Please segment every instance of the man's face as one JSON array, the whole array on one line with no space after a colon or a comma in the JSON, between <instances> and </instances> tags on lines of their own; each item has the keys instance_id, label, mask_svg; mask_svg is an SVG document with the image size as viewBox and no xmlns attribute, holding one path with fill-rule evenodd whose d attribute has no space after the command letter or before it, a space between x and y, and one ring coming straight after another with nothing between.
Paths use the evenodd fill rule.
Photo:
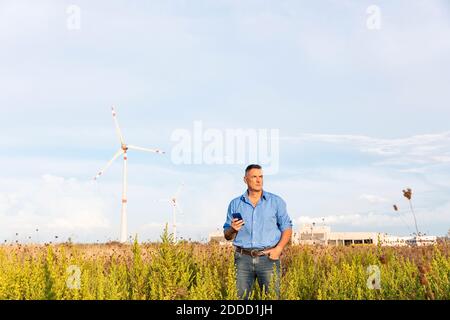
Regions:
<instances>
[{"instance_id":1,"label":"man's face","mask_svg":"<svg viewBox=\"0 0 450 320\"><path fill-rule=\"evenodd\" d=\"M244 178L244 181L247 185L249 190L256 191L261 191L263 187L263 174L261 169L252 169L250 170L249 170Z\"/></svg>"}]
</instances>

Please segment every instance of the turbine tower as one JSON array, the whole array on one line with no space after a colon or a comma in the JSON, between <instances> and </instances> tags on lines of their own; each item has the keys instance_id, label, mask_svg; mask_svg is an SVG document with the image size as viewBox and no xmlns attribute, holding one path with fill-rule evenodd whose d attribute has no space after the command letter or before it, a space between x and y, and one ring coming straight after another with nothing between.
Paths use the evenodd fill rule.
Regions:
<instances>
[{"instance_id":1,"label":"turbine tower","mask_svg":"<svg viewBox=\"0 0 450 320\"><path fill-rule=\"evenodd\" d=\"M176 193L168 199L161 199L158 201L164 202L168 202L172 207L172 218L173 220L172 225L173 229L174 241L175 243L177 241L176 222L176 217L177 211L179 214L183 214L183 211L179 205L178 198L184 186L183 182L179 187Z\"/></svg>"},{"instance_id":2,"label":"turbine tower","mask_svg":"<svg viewBox=\"0 0 450 320\"><path fill-rule=\"evenodd\" d=\"M112 159L100 170L94 178L96 181L106 170L114 161L118 157L123 154L123 181L121 207L121 217L120 238L120 242L125 243L127 240L127 152L129 149L150 152L155 153L164 154L165 152L158 149L150 149L126 144L120 129L117 119L117 114L112 106L112 115L114 122L118 138L121 145L120 149L116 152Z\"/></svg>"}]
</instances>

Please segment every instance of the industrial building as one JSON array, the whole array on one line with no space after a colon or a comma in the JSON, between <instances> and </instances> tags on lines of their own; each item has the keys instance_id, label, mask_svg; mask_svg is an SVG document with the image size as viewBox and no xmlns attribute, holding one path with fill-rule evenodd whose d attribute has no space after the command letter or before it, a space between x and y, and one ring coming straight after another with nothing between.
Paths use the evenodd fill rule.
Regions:
<instances>
[{"instance_id":1,"label":"industrial building","mask_svg":"<svg viewBox=\"0 0 450 320\"><path fill-rule=\"evenodd\" d=\"M437 236L399 236L389 235L385 233L371 232L331 232L331 228L329 226L321 225L317 225L313 224L305 224L301 226L298 232L293 233L292 242L294 244L325 245L339 246L344 245L373 244L375 245L380 244L384 246L405 246L410 245L415 246L430 245L435 244L437 240Z\"/></svg>"},{"instance_id":2,"label":"industrial building","mask_svg":"<svg viewBox=\"0 0 450 320\"><path fill-rule=\"evenodd\" d=\"M292 245L310 245L339 246L360 245L364 244L369 245L375 245L379 244L383 246L417 246L432 245L437 242L437 236L399 236L389 235L385 233L371 232L331 232L330 226L322 225L318 225L314 224L303 224L300 228L298 232L293 232L292 239ZM221 245L232 245L232 241L228 241L224 238L223 231L218 229L218 230L209 234L208 238L208 242L215 242Z\"/></svg>"}]
</instances>

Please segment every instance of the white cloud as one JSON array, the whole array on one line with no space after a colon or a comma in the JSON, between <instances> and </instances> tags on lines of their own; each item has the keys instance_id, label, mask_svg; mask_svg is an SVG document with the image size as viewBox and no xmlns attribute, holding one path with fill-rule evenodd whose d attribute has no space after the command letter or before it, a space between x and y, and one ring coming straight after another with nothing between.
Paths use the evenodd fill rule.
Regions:
<instances>
[{"instance_id":1,"label":"white cloud","mask_svg":"<svg viewBox=\"0 0 450 320\"><path fill-rule=\"evenodd\" d=\"M319 222L321 217L325 217L325 222L344 229L365 230L396 228L405 229L405 224L392 209L392 204L396 203L402 206L401 188L410 185L414 190L419 226L440 233L442 228L449 229L446 223L449 219L448 203L434 194L435 186L419 178L401 174L391 175L387 168L316 168L286 177L266 177L265 184L266 190L280 195L287 201L289 214L296 223ZM96 186L79 180L52 175L45 175L38 179L28 179L5 178L0 185L0 215L2 222L0 237L13 237L14 233L28 234L38 227L50 237L54 235L65 236L75 234L82 241L111 238L118 238L120 215L121 172L110 172ZM154 174L159 169L137 164L130 167L129 202L129 235L138 234L140 239L157 240L167 222L171 232L172 208L165 203L156 202L161 198L166 198L176 190L182 179L186 185L179 198L185 214L177 216L178 232L183 238L203 239L212 231L222 228L229 201L245 190L240 174L225 173L218 170L208 173L191 172L185 173L167 170L160 176ZM401 209L404 219L412 226L406 203Z\"/></svg>"},{"instance_id":2,"label":"white cloud","mask_svg":"<svg viewBox=\"0 0 450 320\"><path fill-rule=\"evenodd\" d=\"M352 146L361 152L370 154L384 158L376 163L380 165L398 165L425 164L448 163L450 158L450 132L441 132L443 133L426 134L416 135L404 138L395 138L391 139L383 138L376 138L363 135L315 134L303 134L297 137L289 136L281 137L281 140L292 143L304 143L306 142L327 143L345 146Z\"/></svg>"},{"instance_id":3,"label":"white cloud","mask_svg":"<svg viewBox=\"0 0 450 320\"><path fill-rule=\"evenodd\" d=\"M303 224L317 223L321 223L323 217L325 224L331 226L331 230L364 231L374 231L383 233L387 230L392 230L404 234L411 234L415 232L414 221L412 214L408 211L401 213L379 213L375 212L355 213L348 213L320 216L300 216L295 219L295 223L299 226ZM426 209L422 209L416 212L416 216L418 223L419 232L439 236L443 236L450 225L450 201L446 205L430 210ZM443 226L439 231L436 231L434 226L440 224Z\"/></svg>"},{"instance_id":4,"label":"white cloud","mask_svg":"<svg viewBox=\"0 0 450 320\"><path fill-rule=\"evenodd\" d=\"M116 162L98 184L104 195L93 192L82 179L89 180L116 150L117 141L108 109L110 99L122 106L119 118L126 138L133 144L165 148L158 141L169 141L170 129L176 123L184 127L192 114L212 119L228 127L258 109L255 121L281 127L286 132L307 125L329 131L332 125L352 131L367 128L389 134L396 130L371 119L373 105L380 119L391 112L401 116L392 118L404 120L403 113L414 111L420 121L416 132L430 129L434 120L445 120L450 42L447 14L436 1L420 2L403 7L396 4L382 5L383 27L376 33L365 30L365 5L348 1L344 11L323 15L332 5L341 6L339 1L304 6L294 1L223 1L218 4L202 2L196 6L179 6L169 2L141 5L82 2L82 29L80 33L68 33L65 27L65 4L2 1L0 13L0 39L10 48L2 62L0 107L9 117L3 117L4 138L0 144L5 153L0 160L0 167L5 168L0 185L0 236L12 234L16 230L33 230L35 225L45 226L49 232L88 233L92 230L101 230L115 238L119 229L108 229L120 221L121 165ZM377 159L358 168L325 168L318 164L302 169L305 175L294 179L274 177L266 180L268 189L285 197L294 218L326 216L344 226L358 222L361 229L384 220L387 225L395 225L390 216L361 214L368 211L383 212L404 185L412 185L419 197L424 192L437 193L440 187L449 185L450 131L397 139L384 139L360 135L305 135L284 141L327 143L348 146ZM186 215L179 218L180 232L203 233L222 225L229 200L244 190L240 175L229 175L219 166L207 172L203 167L185 170L188 185L182 205ZM159 228L171 219L171 208L151 201L171 194L184 169L169 169L151 155L141 162L130 153L130 234L142 227L143 232L160 234ZM421 206L432 211L440 197L432 194ZM346 101L344 81L351 85L347 94L364 96L364 100ZM326 109L345 108L337 117L325 117ZM407 118L404 123L390 122L402 130L414 128ZM235 105L243 106L238 120L234 115ZM135 104L139 112L121 112ZM438 107L445 108L445 113L432 113ZM37 179L44 172L53 175ZM153 41L142 41L144 34ZM440 214L448 216L449 212L441 209ZM436 222L445 219L436 214ZM435 229L442 228L430 220ZM74 176L81 180L61 178Z\"/></svg>"},{"instance_id":5,"label":"white cloud","mask_svg":"<svg viewBox=\"0 0 450 320\"><path fill-rule=\"evenodd\" d=\"M73 232L88 233L93 233L99 230L107 230L111 227L107 214L109 209L107 201L96 195L94 187L91 183L46 174L39 179L2 179L0 185L0 218L2 222L0 229L0 237L7 238L16 233L25 236L32 236L36 240L35 230L39 228L39 235L41 240L57 235L66 236Z\"/></svg>"},{"instance_id":6,"label":"white cloud","mask_svg":"<svg viewBox=\"0 0 450 320\"><path fill-rule=\"evenodd\" d=\"M325 216L325 222L338 227L342 230L354 231L375 230L382 232L389 230L402 233L412 231L414 225L408 204L400 190L411 185L414 193L414 204L420 229L436 234L442 234L450 225L450 213L448 209L450 202L446 194L447 187L442 186L447 178L437 176L436 179L425 179L420 175L414 175L394 171L388 167L360 167L343 168L329 167L321 167L305 169L300 172L291 172L289 177L274 181L266 179L267 190L279 194L286 200L290 216L297 224L314 222L320 223ZM393 204L398 204L400 212L393 211Z\"/></svg>"}]
</instances>

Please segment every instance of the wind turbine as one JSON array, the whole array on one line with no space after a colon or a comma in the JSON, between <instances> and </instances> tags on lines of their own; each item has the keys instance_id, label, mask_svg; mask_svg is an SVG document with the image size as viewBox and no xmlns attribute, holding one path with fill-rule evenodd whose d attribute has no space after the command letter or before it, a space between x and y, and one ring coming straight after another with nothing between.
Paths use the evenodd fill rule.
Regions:
<instances>
[{"instance_id":1,"label":"wind turbine","mask_svg":"<svg viewBox=\"0 0 450 320\"><path fill-rule=\"evenodd\" d=\"M117 115L115 111L113 105L112 110L112 115L114 122L118 138L121 145L120 149L115 153L113 157L97 174L94 178L96 181L106 170L114 161L118 157L123 154L123 180L121 215L121 219L120 242L125 243L127 240L127 152L129 149L149 152L156 153L164 154L165 152L158 149L151 149L130 145L126 144L120 129L117 119Z\"/></svg>"},{"instance_id":2,"label":"wind turbine","mask_svg":"<svg viewBox=\"0 0 450 320\"><path fill-rule=\"evenodd\" d=\"M173 229L174 241L175 243L177 241L176 224L176 217L177 211L179 214L183 214L183 211L179 205L178 198L184 186L183 182L179 187L177 191L174 195L167 199L161 199L158 201L163 202L168 202L172 207L172 217L173 221L172 225Z\"/></svg>"}]
</instances>

